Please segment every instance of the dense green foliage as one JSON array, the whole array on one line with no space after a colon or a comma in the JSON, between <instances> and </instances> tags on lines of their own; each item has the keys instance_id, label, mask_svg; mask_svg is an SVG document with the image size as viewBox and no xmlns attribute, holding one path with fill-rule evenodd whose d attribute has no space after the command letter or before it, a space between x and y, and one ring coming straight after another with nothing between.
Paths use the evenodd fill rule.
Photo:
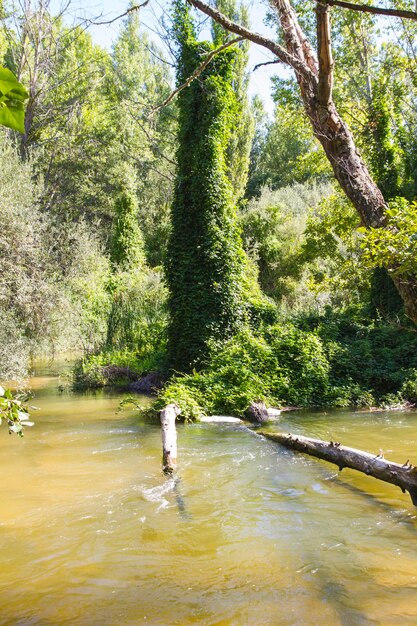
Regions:
<instances>
[{"instance_id":1,"label":"dense green foliage","mask_svg":"<svg viewBox=\"0 0 417 626\"><path fill-rule=\"evenodd\" d=\"M384 266L395 268L395 273L403 275L411 274L415 271L417 255L417 201L409 202L404 198L399 198L391 203L387 213L388 228L383 230L379 229L371 229L363 233L365 238L363 243L364 253L364 261L373 266Z\"/></svg>"},{"instance_id":2,"label":"dense green foliage","mask_svg":"<svg viewBox=\"0 0 417 626\"><path fill-rule=\"evenodd\" d=\"M104 348L117 351L126 340L142 353L146 344L148 352L160 350L165 343L166 297L159 264L166 248L167 226L163 218L171 193L170 166L175 118L169 108L152 124L148 121L150 108L161 101L169 90L169 73L159 51L140 30L137 16L131 15L124 25L111 55L93 44L90 36L81 28L70 28L35 1L31 6L8 7L2 16L2 26L6 36L0 40L5 65L17 73L29 93L23 137L6 132L1 135L2 169L0 208L0 318L0 378L23 380L33 355L71 350L95 353Z\"/></svg>"},{"instance_id":3,"label":"dense green foliage","mask_svg":"<svg viewBox=\"0 0 417 626\"><path fill-rule=\"evenodd\" d=\"M244 255L230 181L227 175L226 155L230 136L239 109L232 84L235 60L240 51L229 48L216 55L198 79L179 94L179 137L177 176L172 212L172 228L168 250L166 273L169 290L169 359L171 367L180 371L186 371L206 357L209 340L224 340L237 332L244 319ZM204 56L212 49L210 44L197 41L188 9L180 1L176 6L175 26L179 49L178 64L178 84L182 83L204 61Z\"/></svg>"},{"instance_id":4,"label":"dense green foliage","mask_svg":"<svg viewBox=\"0 0 417 626\"><path fill-rule=\"evenodd\" d=\"M268 188L262 188L258 198L251 199L240 213L245 251L255 263L258 270L258 278L262 291L282 306L289 307L293 310L307 306L307 299L313 301L315 296L308 284L311 280L310 266L306 264L304 247L306 243L306 231L307 223L318 209L321 201L333 191L329 184L318 185L314 184L297 184L272 191ZM313 256L319 256L319 251Z\"/></svg>"},{"instance_id":5,"label":"dense green foliage","mask_svg":"<svg viewBox=\"0 0 417 626\"><path fill-rule=\"evenodd\" d=\"M213 349L209 364L201 371L172 379L160 394L154 406L155 411L168 403L175 402L181 407L183 419L195 419L208 414L230 414L242 416L252 401L262 400L271 406L313 406L360 407L380 405L389 407L415 402L417 395L416 373L417 369L417 335L412 330L408 331L370 321L366 310L351 309L342 314L336 314L330 311L322 315L303 316L291 322L286 320L272 326L267 326L259 333L244 331L222 346Z\"/></svg>"},{"instance_id":6,"label":"dense green foliage","mask_svg":"<svg viewBox=\"0 0 417 626\"><path fill-rule=\"evenodd\" d=\"M159 396L159 405L176 400L183 412L185 418L196 417L195 412L198 404L200 414L217 414L221 413L242 415L251 402L255 400L264 400L270 404L295 403L300 405L319 404L326 386L328 365L320 342L314 334L301 331L290 324L270 326L258 335L248 330L242 331L223 346L213 347L210 362L203 371L174 379Z\"/></svg>"}]
</instances>

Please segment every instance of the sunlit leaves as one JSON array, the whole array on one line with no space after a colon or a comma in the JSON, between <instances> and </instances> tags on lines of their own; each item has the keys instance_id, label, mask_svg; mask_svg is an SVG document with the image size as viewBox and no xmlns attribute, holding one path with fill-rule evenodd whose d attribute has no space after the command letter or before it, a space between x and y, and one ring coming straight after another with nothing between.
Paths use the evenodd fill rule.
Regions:
<instances>
[{"instance_id":1,"label":"sunlit leaves","mask_svg":"<svg viewBox=\"0 0 417 626\"><path fill-rule=\"evenodd\" d=\"M373 266L387 267L392 273L404 275L415 275L417 271L417 202L409 202L404 198L398 198L389 205L387 212L387 227L383 229L372 229L368 230L361 228L364 237L363 241L364 261Z\"/></svg>"},{"instance_id":2,"label":"sunlit leaves","mask_svg":"<svg viewBox=\"0 0 417 626\"><path fill-rule=\"evenodd\" d=\"M28 395L16 394L14 395L10 389L5 389L0 386L0 425L4 419L7 422L10 434L14 433L21 437L23 436L24 428L27 426L32 426L33 422L30 421L30 417L26 403Z\"/></svg>"},{"instance_id":3,"label":"sunlit leaves","mask_svg":"<svg viewBox=\"0 0 417 626\"><path fill-rule=\"evenodd\" d=\"M6 68L0 66L0 124L14 130L24 133L24 100L28 98L28 94L22 85L17 80L13 73Z\"/></svg>"}]
</instances>

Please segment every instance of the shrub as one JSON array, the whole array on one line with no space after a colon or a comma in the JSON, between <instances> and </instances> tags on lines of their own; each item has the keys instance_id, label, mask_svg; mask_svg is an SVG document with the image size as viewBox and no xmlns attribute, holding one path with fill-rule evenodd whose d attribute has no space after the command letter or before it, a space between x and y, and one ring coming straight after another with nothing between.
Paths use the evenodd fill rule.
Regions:
<instances>
[{"instance_id":1,"label":"shrub","mask_svg":"<svg viewBox=\"0 0 417 626\"><path fill-rule=\"evenodd\" d=\"M417 369L414 369L409 372L409 376L404 382L401 388L400 392L403 399L412 403L413 404L417 404Z\"/></svg>"},{"instance_id":2,"label":"shrub","mask_svg":"<svg viewBox=\"0 0 417 626\"><path fill-rule=\"evenodd\" d=\"M202 371L173 378L159 394L155 409L159 409L169 402L177 402L182 409L183 416L188 419L197 418L203 414L230 414L242 416L252 401L263 401L271 405L296 404L304 406L324 403L328 382L328 364L320 340L315 334L306 332L289 325L283 326L277 324L269 328L265 333L256 335L248 329L243 331L223 345L212 343L210 357Z\"/></svg>"},{"instance_id":3,"label":"shrub","mask_svg":"<svg viewBox=\"0 0 417 626\"><path fill-rule=\"evenodd\" d=\"M331 193L332 189L330 185L307 185L297 184L273 191L264 187L259 198L251 200L241 213L240 218L242 226L245 250L257 263L260 284L265 293L279 302L286 298L292 301L298 298L300 280L305 269L305 263L301 254L303 246L307 215L320 201ZM308 287L303 283L304 291Z\"/></svg>"},{"instance_id":4,"label":"shrub","mask_svg":"<svg viewBox=\"0 0 417 626\"><path fill-rule=\"evenodd\" d=\"M201 371L172 378L160 393L155 408L159 410L167 403L181 401L182 415L187 419L197 419L203 414L229 414L242 416L251 402L263 399L268 405L326 406L344 407L353 406L396 406L402 401L417 402L417 333L381 323L369 321L365 310L357 307L343 313L335 313L329 310L322 316L305 316L291 322L287 320L270 326L262 325L258 331L246 329L225 344L213 343L205 365Z\"/></svg>"},{"instance_id":5,"label":"shrub","mask_svg":"<svg viewBox=\"0 0 417 626\"><path fill-rule=\"evenodd\" d=\"M329 403L338 406L378 404L389 394L403 394L405 399L412 401L413 376L417 368L417 335L413 330L380 321L370 320L365 307L352 307L343 313L339 313L329 310L323 315L304 317L297 321L303 329L315 331L321 340L329 363Z\"/></svg>"}]
</instances>

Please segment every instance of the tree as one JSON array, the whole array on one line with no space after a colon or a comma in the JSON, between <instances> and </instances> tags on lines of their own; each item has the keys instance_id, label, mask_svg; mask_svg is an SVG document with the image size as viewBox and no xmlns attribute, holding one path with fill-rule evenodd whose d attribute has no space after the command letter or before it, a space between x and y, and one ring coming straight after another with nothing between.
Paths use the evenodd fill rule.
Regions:
<instances>
[{"instance_id":1,"label":"tree","mask_svg":"<svg viewBox=\"0 0 417 626\"><path fill-rule=\"evenodd\" d=\"M228 177L226 157L230 138L239 108L233 87L234 69L239 51L229 46L215 56L197 79L179 93L179 137L177 177L172 212L172 230L169 244L166 271L169 293L169 310L170 314L169 341L170 364L174 369L185 371L202 362L208 351L210 340L222 341L236 333L245 317L244 296L244 272L245 258L234 205L232 186ZM180 0L175 5L174 25L178 49L177 81L180 85L198 67L213 47L210 43L197 41L189 10Z\"/></svg>"},{"instance_id":2,"label":"tree","mask_svg":"<svg viewBox=\"0 0 417 626\"><path fill-rule=\"evenodd\" d=\"M248 80L247 66L249 50L249 44L245 39L236 44L239 48L239 54L235 54L234 61L232 85L235 93L237 110L235 117L235 122L230 134L227 153L227 172L233 188L235 202L239 202L244 195L247 183L250 159L250 154L254 131L254 115L248 99ZM241 4L238 8L236 0L216 0L216 8L232 19L238 20L248 26L248 13L246 7ZM220 46L231 40L231 34L216 22L212 21L212 40L214 46Z\"/></svg>"},{"instance_id":3,"label":"tree","mask_svg":"<svg viewBox=\"0 0 417 626\"><path fill-rule=\"evenodd\" d=\"M114 163L127 162L136 173L135 191L138 203L138 216L141 226L147 260L153 267L162 265L166 250L168 235L168 208L172 200L175 163L175 150L177 115L175 104L162 108L158 115L152 115L153 111L166 97L171 90L170 64L165 59L163 53L149 38L141 28L138 13L130 13L122 27L112 53L113 72L109 87L110 105L112 111L111 126L108 130L110 149ZM121 173L117 171L117 182Z\"/></svg>"},{"instance_id":4,"label":"tree","mask_svg":"<svg viewBox=\"0 0 417 626\"><path fill-rule=\"evenodd\" d=\"M190 3L220 23L223 27L272 51L280 61L293 69L299 86L304 109L310 121L315 135L322 145L338 182L359 213L363 225L369 228L385 228L387 224L387 203L380 189L373 179L358 151L351 133L347 125L341 117L333 99L333 70L334 66L331 46L330 13L328 4L317 4L316 9L317 43L317 56L302 29L294 9L288 0L273 0L272 6L281 26L283 45L259 35L232 21L200 0L190 0ZM390 267L395 285L403 300L407 314L417 325L417 278L415 270L410 274L404 275L395 274L395 265Z\"/></svg>"}]
</instances>

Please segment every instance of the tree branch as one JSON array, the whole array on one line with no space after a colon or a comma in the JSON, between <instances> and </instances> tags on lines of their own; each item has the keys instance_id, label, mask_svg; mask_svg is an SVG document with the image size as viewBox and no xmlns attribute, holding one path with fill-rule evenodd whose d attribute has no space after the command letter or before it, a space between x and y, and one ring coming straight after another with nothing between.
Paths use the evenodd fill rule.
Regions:
<instances>
[{"instance_id":1,"label":"tree branch","mask_svg":"<svg viewBox=\"0 0 417 626\"><path fill-rule=\"evenodd\" d=\"M317 3L332 6L336 6L347 9L362 12L385 16L392 16L417 21L417 12L397 9L390 9L364 5L347 2L343 0L315 0Z\"/></svg>"},{"instance_id":2,"label":"tree branch","mask_svg":"<svg viewBox=\"0 0 417 626\"><path fill-rule=\"evenodd\" d=\"M318 3L316 7L317 25L317 36L318 50L319 72L318 99L320 105L327 107L330 103L332 99L333 77L333 62L331 46L331 35L329 9L327 5Z\"/></svg>"},{"instance_id":3,"label":"tree branch","mask_svg":"<svg viewBox=\"0 0 417 626\"><path fill-rule=\"evenodd\" d=\"M201 75L204 70L209 64L214 57L219 53L230 46L243 40L243 37L238 37L233 39L212 51L208 54L206 58L194 71L187 79L187 80L172 92L161 104L151 110L151 115L153 115L161 109L168 105L174 98L177 95L184 89L190 85L196 78Z\"/></svg>"},{"instance_id":4,"label":"tree branch","mask_svg":"<svg viewBox=\"0 0 417 626\"><path fill-rule=\"evenodd\" d=\"M125 17L133 12L137 11L144 7L148 4L150 0L145 0L141 5L135 5L131 7L125 12L110 20L106 21L96 21L88 19L83 20L91 25L109 25L122 18Z\"/></svg>"},{"instance_id":5,"label":"tree branch","mask_svg":"<svg viewBox=\"0 0 417 626\"><path fill-rule=\"evenodd\" d=\"M273 60L265 62L260 63L255 65L252 70L254 72L258 69L264 66L272 65L273 64L277 64L281 63L281 60L277 59L275 60Z\"/></svg>"},{"instance_id":6,"label":"tree branch","mask_svg":"<svg viewBox=\"0 0 417 626\"><path fill-rule=\"evenodd\" d=\"M271 51L281 61L285 64L291 67L300 74L310 78L314 75L310 68L304 62L285 50L284 48L275 42L238 24L234 22L218 11L201 0L187 0L191 5L197 8L223 26L227 30L236 34L241 37L246 39Z\"/></svg>"}]
</instances>

